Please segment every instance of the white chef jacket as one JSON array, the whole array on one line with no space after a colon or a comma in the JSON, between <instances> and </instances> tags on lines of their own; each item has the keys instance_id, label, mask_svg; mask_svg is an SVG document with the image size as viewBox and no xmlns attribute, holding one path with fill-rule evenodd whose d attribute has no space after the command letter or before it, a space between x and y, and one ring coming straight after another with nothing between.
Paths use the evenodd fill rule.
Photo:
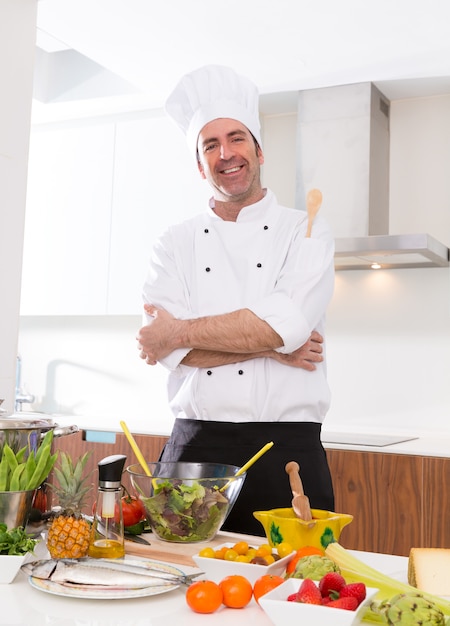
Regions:
<instances>
[{"instance_id":1,"label":"white chef jacket","mask_svg":"<svg viewBox=\"0 0 450 626\"><path fill-rule=\"evenodd\" d=\"M222 220L210 208L204 213L168 229L157 242L154 248L144 289L144 301L163 308L179 319L190 319L247 308L269 324L282 337L284 344L278 352L290 353L305 343L314 329L324 335L325 313L334 289L334 242L327 224L319 214L315 219L311 238L306 238L307 212L280 206L272 192L268 189L262 200L241 210L236 222ZM329 408L330 393L326 378L326 361L316 364L316 370L312 372L282 364L270 358L257 358L239 363L207 368L195 368L180 364L190 349L177 349L160 361L169 370L168 387L169 404L176 418L239 422L294 421L322 422Z\"/></svg>"}]
</instances>

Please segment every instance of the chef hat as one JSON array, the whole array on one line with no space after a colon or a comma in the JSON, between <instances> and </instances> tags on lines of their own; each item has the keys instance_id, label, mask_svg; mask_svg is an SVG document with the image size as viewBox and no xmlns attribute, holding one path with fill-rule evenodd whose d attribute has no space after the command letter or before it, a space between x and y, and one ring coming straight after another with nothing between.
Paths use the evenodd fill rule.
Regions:
<instances>
[{"instance_id":1,"label":"chef hat","mask_svg":"<svg viewBox=\"0 0 450 626\"><path fill-rule=\"evenodd\" d=\"M187 139L189 149L196 155L197 149L198 136L202 128L214 119L223 118L235 119L245 125L261 147L260 126L257 87L248 79L239 75L231 68L218 65L207 65L183 76L167 100L165 107L166 111L175 121L185 134Z\"/></svg>"}]
</instances>

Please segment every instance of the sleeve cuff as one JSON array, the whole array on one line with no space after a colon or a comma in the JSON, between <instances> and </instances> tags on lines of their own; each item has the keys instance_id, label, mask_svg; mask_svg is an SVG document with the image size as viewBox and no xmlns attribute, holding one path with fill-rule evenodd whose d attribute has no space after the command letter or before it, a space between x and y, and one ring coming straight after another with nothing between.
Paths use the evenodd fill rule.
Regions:
<instances>
[{"instance_id":1,"label":"sleeve cuff","mask_svg":"<svg viewBox=\"0 0 450 626\"><path fill-rule=\"evenodd\" d=\"M178 368L184 366L180 366L181 362L188 353L190 352L190 348L181 348L175 350L165 357L158 362L171 372L175 372Z\"/></svg>"},{"instance_id":2,"label":"sleeve cuff","mask_svg":"<svg viewBox=\"0 0 450 626\"><path fill-rule=\"evenodd\" d=\"M265 321L279 334L283 341L283 346L276 350L281 353L289 354L295 350L307 340L310 334L310 331L307 323L298 309L293 303L291 299L283 294L280 293L269 296L248 307L251 311L261 319Z\"/></svg>"}]
</instances>

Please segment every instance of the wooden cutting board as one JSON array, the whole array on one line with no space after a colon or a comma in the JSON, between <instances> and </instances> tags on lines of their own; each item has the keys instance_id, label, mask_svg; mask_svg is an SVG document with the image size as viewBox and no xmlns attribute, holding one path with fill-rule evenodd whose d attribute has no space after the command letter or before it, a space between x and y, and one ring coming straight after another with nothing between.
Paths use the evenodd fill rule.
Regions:
<instances>
[{"instance_id":1,"label":"wooden cutting board","mask_svg":"<svg viewBox=\"0 0 450 626\"><path fill-rule=\"evenodd\" d=\"M145 533L145 539L151 544L149 546L125 540L125 550L126 554L156 560L194 567L197 567L192 557L197 554L204 547L208 546L215 547L228 542L236 542L243 539L252 545L260 545L267 540L263 537L250 536L234 533L219 532L213 540L205 542L186 544L167 542L161 540L151 533Z\"/></svg>"}]
</instances>

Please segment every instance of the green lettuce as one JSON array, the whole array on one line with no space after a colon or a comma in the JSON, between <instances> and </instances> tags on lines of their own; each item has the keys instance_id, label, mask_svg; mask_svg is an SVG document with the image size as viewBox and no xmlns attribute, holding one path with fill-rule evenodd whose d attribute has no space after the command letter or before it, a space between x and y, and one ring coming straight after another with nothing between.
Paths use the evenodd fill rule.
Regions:
<instances>
[{"instance_id":1,"label":"green lettuce","mask_svg":"<svg viewBox=\"0 0 450 626\"><path fill-rule=\"evenodd\" d=\"M212 537L218 530L223 520L228 507L228 499L216 488L205 487L197 481L193 481L191 485L187 485L177 480L166 480L159 484L155 491L155 495L149 498L143 498L144 504L147 510L152 528L162 538L170 541L183 542L192 542L206 540Z\"/></svg>"}]
</instances>

